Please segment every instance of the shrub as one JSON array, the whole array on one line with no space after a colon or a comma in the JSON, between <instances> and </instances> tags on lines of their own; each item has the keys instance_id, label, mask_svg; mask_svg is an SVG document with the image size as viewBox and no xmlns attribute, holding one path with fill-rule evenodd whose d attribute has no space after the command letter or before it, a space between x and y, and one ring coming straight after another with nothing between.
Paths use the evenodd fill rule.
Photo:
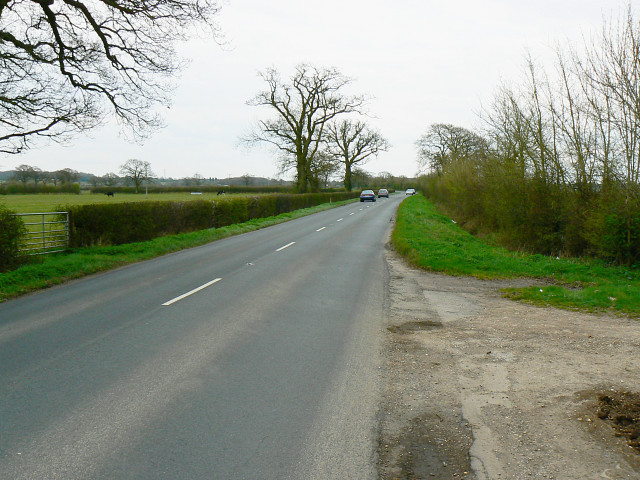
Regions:
<instances>
[{"instance_id":1,"label":"shrub","mask_svg":"<svg viewBox=\"0 0 640 480\"><path fill-rule=\"evenodd\" d=\"M612 192L600 199L599 203L590 211L585 224L585 235L589 243L589 253L621 264L632 265L640 262L640 201L632 199L626 199L622 191Z\"/></svg>"},{"instance_id":2,"label":"shrub","mask_svg":"<svg viewBox=\"0 0 640 480\"><path fill-rule=\"evenodd\" d=\"M0 204L0 272L4 272L16 267L21 262L20 245L21 241L26 232L26 228L20 218L12 214L15 213Z\"/></svg>"}]
</instances>

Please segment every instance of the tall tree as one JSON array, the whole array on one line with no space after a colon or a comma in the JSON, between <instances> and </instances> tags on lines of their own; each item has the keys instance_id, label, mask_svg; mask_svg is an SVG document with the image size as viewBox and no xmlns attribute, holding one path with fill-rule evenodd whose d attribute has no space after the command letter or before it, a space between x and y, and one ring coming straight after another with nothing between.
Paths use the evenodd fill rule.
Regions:
<instances>
[{"instance_id":1,"label":"tall tree","mask_svg":"<svg viewBox=\"0 0 640 480\"><path fill-rule=\"evenodd\" d=\"M378 132L369 128L365 122L346 119L339 122L333 122L328 126L327 135L327 151L342 164L345 170L344 179L344 184L347 191L352 191L352 170L355 165L362 165L371 158L376 156L381 152L387 151L390 147L388 141Z\"/></svg>"},{"instance_id":2,"label":"tall tree","mask_svg":"<svg viewBox=\"0 0 640 480\"><path fill-rule=\"evenodd\" d=\"M296 67L294 74L288 82L283 81L277 71L272 68L260 74L267 84L267 89L261 92L248 102L249 105L270 107L275 115L274 119L260 120L257 130L245 140L251 142L265 142L274 146L282 153L283 171L295 167L296 175L296 187L299 192L306 192L311 185L313 160L325 139L325 128L329 121L342 114L357 112L365 103L364 96L345 96L342 91L350 83L349 79L333 68L320 68L303 64Z\"/></svg>"},{"instance_id":3,"label":"tall tree","mask_svg":"<svg viewBox=\"0 0 640 480\"><path fill-rule=\"evenodd\" d=\"M134 184L136 193L138 193L140 186L142 186L144 182L150 182L155 176L151 169L149 162L136 159L130 159L120 167L120 173Z\"/></svg>"},{"instance_id":4,"label":"tall tree","mask_svg":"<svg viewBox=\"0 0 640 480\"><path fill-rule=\"evenodd\" d=\"M114 113L122 124L137 138L142 138L161 123L153 107L166 104L171 88L170 82L182 64L174 49L174 42L185 39L192 24L207 25L215 37L216 29L212 19L219 9L216 0L97 0L93 2L78 0L0 0L0 152L17 153L29 147L36 137L47 137L62 141L72 133L99 125L107 113Z\"/></svg>"}]
</instances>

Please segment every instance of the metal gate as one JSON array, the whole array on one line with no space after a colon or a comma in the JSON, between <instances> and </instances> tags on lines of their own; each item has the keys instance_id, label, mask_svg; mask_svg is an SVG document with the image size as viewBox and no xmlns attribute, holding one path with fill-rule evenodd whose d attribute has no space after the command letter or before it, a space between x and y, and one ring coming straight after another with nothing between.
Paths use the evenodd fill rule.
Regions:
<instances>
[{"instance_id":1,"label":"metal gate","mask_svg":"<svg viewBox=\"0 0 640 480\"><path fill-rule=\"evenodd\" d=\"M21 217L27 229L27 233L24 241L21 246L22 253L29 255L38 255L65 251L69 246L69 212L45 212L43 213L23 213L14 215Z\"/></svg>"}]
</instances>

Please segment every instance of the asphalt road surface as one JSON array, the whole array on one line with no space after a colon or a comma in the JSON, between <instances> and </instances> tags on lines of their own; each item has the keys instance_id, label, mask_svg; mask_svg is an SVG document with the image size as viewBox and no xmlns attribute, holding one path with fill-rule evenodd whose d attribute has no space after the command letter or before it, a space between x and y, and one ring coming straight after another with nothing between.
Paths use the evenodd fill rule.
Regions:
<instances>
[{"instance_id":1,"label":"asphalt road surface","mask_svg":"<svg viewBox=\"0 0 640 480\"><path fill-rule=\"evenodd\" d=\"M376 478L375 451L381 384L381 339L385 285L384 242L402 195L369 203L357 203L99 275L0 304L0 479L294 479Z\"/></svg>"}]
</instances>

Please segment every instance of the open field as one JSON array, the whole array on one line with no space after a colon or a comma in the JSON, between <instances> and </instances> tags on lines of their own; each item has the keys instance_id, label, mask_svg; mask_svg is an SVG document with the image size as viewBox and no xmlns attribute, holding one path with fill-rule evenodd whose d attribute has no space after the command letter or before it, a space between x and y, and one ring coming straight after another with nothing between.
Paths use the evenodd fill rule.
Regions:
<instances>
[{"instance_id":1,"label":"open field","mask_svg":"<svg viewBox=\"0 0 640 480\"><path fill-rule=\"evenodd\" d=\"M511 298L537 304L590 311L611 311L640 317L640 273L639 269L609 265L601 261L589 259L559 258L510 251L484 242L465 231L449 218L440 214L429 200L420 195L408 198L399 208L397 224L392 239L394 246L412 265L428 270L456 275L469 275L485 279L528 277L539 279L536 286L504 289L504 293Z\"/></svg>"},{"instance_id":2,"label":"open field","mask_svg":"<svg viewBox=\"0 0 640 480\"><path fill-rule=\"evenodd\" d=\"M92 194L87 192L79 194L35 194L13 195L0 195L0 204L18 213L28 213L57 211L66 205L78 205L133 202L154 201L178 201L201 200L219 200L232 195L219 196L215 193L207 192L197 195L180 192L144 194L116 193L114 197L109 197L104 194ZM233 194L233 196L241 196L246 194ZM253 196L261 194L250 194Z\"/></svg>"}]
</instances>

